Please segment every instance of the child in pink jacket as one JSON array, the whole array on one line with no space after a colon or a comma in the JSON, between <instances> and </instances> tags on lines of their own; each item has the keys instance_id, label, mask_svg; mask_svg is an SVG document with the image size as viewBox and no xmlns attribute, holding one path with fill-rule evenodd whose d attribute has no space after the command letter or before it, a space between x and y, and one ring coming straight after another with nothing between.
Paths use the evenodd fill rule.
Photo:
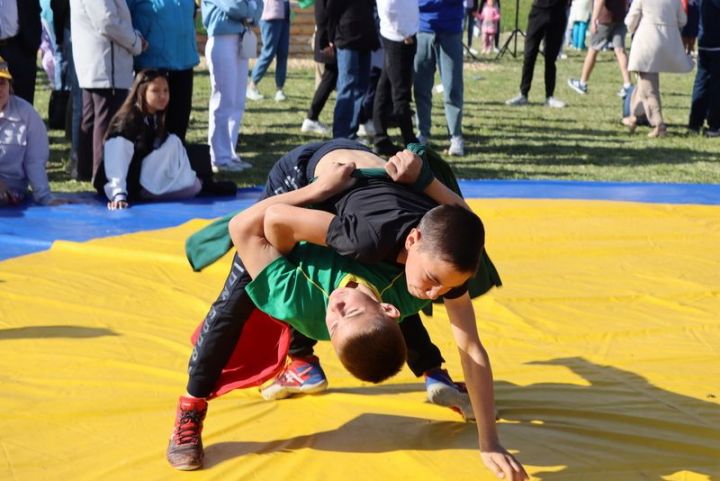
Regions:
<instances>
[{"instance_id":1,"label":"child in pink jacket","mask_svg":"<svg viewBox=\"0 0 720 481\"><path fill-rule=\"evenodd\" d=\"M483 54L492 54L495 41L495 36L498 32L498 22L500 18L500 12L496 5L494 0L487 0L481 11L477 17L481 24L481 30L483 45Z\"/></svg>"}]
</instances>

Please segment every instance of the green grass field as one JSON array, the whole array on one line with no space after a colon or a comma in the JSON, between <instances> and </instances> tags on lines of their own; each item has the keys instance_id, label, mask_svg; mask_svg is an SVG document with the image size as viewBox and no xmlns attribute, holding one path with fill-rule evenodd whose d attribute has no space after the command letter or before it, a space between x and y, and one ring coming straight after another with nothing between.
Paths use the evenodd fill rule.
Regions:
<instances>
[{"instance_id":1,"label":"green grass field","mask_svg":"<svg viewBox=\"0 0 720 481\"><path fill-rule=\"evenodd\" d=\"M647 139L647 129L640 128L634 136L629 135L620 123L621 101L616 95L621 79L613 53L603 52L590 80L590 93L582 97L567 87L567 77L579 76L584 52L568 51L569 59L558 61L556 97L568 101L568 107L560 111L544 107L543 58L538 59L529 107L506 107L504 101L517 93L522 62L520 42L517 59L508 53L500 60L468 61L465 67L465 97L464 128L466 156L450 160L459 178L516 179L540 179L720 183L720 140L689 135L685 128L689 108L694 72L686 75L661 75L661 89L664 114L669 127L669 136L661 139ZM274 89L273 70L269 72L258 88L270 98L259 102L248 101L238 147L241 156L255 167L243 173L226 176L242 185L262 185L272 163L291 148L319 137L300 133L299 127L305 116L314 88L313 71L309 62L292 62L285 90L289 100L278 104L271 99ZM61 131L51 131L51 158L49 169L52 187L56 191L91 190L91 185L71 180L63 170L69 155L69 143ZM197 69L194 98L189 141L205 142L207 134L207 106L209 91L208 71ZM448 147L441 96L434 96L432 146L441 151ZM41 113L46 114L49 92L41 74L35 105ZM331 124L335 97L331 97L321 116L321 121Z\"/></svg>"}]
</instances>

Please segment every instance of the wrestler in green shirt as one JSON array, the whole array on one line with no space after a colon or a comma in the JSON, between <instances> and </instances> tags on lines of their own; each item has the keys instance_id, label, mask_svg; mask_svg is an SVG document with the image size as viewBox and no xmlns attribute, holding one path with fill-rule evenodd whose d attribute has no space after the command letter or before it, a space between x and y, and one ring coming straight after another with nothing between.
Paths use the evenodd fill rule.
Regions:
<instances>
[{"instance_id":1,"label":"wrestler in green shirt","mask_svg":"<svg viewBox=\"0 0 720 481\"><path fill-rule=\"evenodd\" d=\"M330 294L336 289L345 287L353 283L362 284L371 290L380 301L395 306L400 313L399 320L418 312L431 301L424 299L417 299L408 293L404 270L402 266L385 263L367 265L337 254L332 249L302 242L285 256L277 258L261 271L246 288L248 295L260 310L291 325L303 334L316 340L331 340L325 320Z\"/></svg>"}]
</instances>

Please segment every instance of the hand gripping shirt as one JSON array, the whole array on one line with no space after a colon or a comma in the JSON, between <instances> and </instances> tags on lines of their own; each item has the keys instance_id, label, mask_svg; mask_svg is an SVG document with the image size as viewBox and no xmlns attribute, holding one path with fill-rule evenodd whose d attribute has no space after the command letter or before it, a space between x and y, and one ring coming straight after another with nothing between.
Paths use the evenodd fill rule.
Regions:
<instances>
[{"instance_id":1,"label":"hand gripping shirt","mask_svg":"<svg viewBox=\"0 0 720 481\"><path fill-rule=\"evenodd\" d=\"M319 340L330 340L325 318L330 292L351 282L361 283L371 288L379 297L381 301L394 305L400 312L400 320L421 310L429 301L415 298L408 293L405 274L401 266L387 263L378 263L371 266L337 254L329 248L300 242L289 255L278 258L261 271L245 289L257 308L275 318L289 324L306 336Z\"/></svg>"}]
</instances>

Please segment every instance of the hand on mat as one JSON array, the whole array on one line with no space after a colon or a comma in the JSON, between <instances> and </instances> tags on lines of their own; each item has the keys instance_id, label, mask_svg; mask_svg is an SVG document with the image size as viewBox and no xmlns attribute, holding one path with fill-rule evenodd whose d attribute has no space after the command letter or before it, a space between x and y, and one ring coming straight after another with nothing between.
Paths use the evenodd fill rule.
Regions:
<instances>
[{"instance_id":1,"label":"hand on mat","mask_svg":"<svg viewBox=\"0 0 720 481\"><path fill-rule=\"evenodd\" d=\"M320 200L324 200L351 187L357 180L351 176L355 169L355 163L335 163L331 164L313 184L318 191Z\"/></svg>"},{"instance_id":2,"label":"hand on mat","mask_svg":"<svg viewBox=\"0 0 720 481\"><path fill-rule=\"evenodd\" d=\"M125 209L129 207L129 205L127 201L123 200L116 200L108 202L107 206L109 210L116 210Z\"/></svg>"},{"instance_id":3,"label":"hand on mat","mask_svg":"<svg viewBox=\"0 0 720 481\"><path fill-rule=\"evenodd\" d=\"M393 181L404 184L412 184L416 182L422 169L423 163L422 158L408 150L403 150L390 158L384 168Z\"/></svg>"},{"instance_id":4,"label":"hand on mat","mask_svg":"<svg viewBox=\"0 0 720 481\"><path fill-rule=\"evenodd\" d=\"M482 451L481 454L482 459L487 468L493 472L500 479L507 481L524 481L529 479L528 475L521 464L506 450L500 445L497 450L489 451Z\"/></svg>"}]
</instances>

